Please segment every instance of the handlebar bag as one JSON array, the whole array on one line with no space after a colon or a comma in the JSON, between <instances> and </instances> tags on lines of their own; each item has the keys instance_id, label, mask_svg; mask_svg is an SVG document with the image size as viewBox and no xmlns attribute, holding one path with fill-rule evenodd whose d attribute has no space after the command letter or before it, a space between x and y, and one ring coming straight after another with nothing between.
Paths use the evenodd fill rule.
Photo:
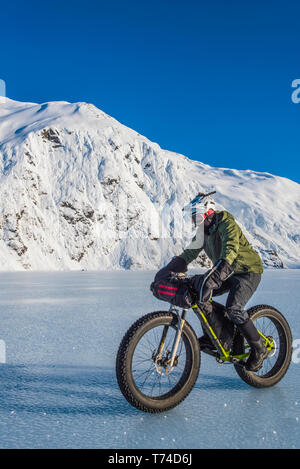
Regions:
<instances>
[{"instance_id":1,"label":"handlebar bag","mask_svg":"<svg viewBox=\"0 0 300 469\"><path fill-rule=\"evenodd\" d=\"M170 276L156 281L151 284L150 288L154 296L159 299L166 302L170 303L175 306L183 308L189 308L196 303L196 296L191 289L190 285L183 279L180 279L174 276Z\"/></svg>"}]
</instances>

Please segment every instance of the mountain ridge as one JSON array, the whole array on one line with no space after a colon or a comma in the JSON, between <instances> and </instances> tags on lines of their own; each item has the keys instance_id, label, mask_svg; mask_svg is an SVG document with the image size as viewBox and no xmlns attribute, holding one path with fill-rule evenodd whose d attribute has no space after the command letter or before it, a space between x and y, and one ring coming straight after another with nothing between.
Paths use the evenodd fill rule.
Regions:
<instances>
[{"instance_id":1,"label":"mountain ridge","mask_svg":"<svg viewBox=\"0 0 300 469\"><path fill-rule=\"evenodd\" d=\"M174 216L198 191L217 190L215 199L219 210L226 209L235 216L253 247L260 253L266 267L300 267L300 185L293 181L264 172L213 167L166 150L89 103L52 102L39 104L18 102L7 98L0 105L0 189L1 195L0 218L0 270L6 270L141 269L155 269L182 251L191 238L191 233L175 227ZM194 265L209 266L206 257L201 255Z\"/></svg>"}]
</instances>

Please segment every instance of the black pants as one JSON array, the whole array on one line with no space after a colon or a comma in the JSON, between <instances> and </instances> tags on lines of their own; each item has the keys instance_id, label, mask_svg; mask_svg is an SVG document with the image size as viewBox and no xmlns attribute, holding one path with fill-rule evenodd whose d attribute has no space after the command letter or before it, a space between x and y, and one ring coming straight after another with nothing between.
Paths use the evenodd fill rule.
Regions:
<instances>
[{"instance_id":1,"label":"black pants","mask_svg":"<svg viewBox=\"0 0 300 469\"><path fill-rule=\"evenodd\" d=\"M228 316L235 324L240 325L244 324L249 318L248 313L243 309L256 290L261 280L261 274L251 273L246 273L244 274L239 274L233 275L226 281L222 285L219 289L213 291L213 296L219 296L227 292L229 292L226 303L226 307Z\"/></svg>"}]
</instances>

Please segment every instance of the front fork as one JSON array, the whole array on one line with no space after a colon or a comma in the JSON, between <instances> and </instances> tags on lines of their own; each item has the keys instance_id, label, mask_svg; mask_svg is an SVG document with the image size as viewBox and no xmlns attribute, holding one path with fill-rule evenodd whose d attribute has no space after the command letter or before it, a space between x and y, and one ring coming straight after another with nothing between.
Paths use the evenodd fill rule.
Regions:
<instances>
[{"instance_id":1,"label":"front fork","mask_svg":"<svg viewBox=\"0 0 300 469\"><path fill-rule=\"evenodd\" d=\"M175 308L170 308L170 311L172 311L176 312L178 321L178 325L172 348L171 357L169 366L172 367L174 366L174 362L176 357L178 347L181 337L183 329L185 322L185 318L187 310L188 309L183 309L181 314L180 316L179 309Z\"/></svg>"},{"instance_id":2,"label":"front fork","mask_svg":"<svg viewBox=\"0 0 300 469\"><path fill-rule=\"evenodd\" d=\"M178 322L178 325L172 347L171 356L167 364L172 370L173 365L174 366L176 358L178 346L180 341L183 329L185 322L185 318L187 309L182 309L181 315L179 308L175 307L176 306L171 305L169 312L176 313ZM158 349L158 352L156 358L160 359L162 356L165 344L168 328L170 326L164 326L162 335Z\"/></svg>"}]
</instances>

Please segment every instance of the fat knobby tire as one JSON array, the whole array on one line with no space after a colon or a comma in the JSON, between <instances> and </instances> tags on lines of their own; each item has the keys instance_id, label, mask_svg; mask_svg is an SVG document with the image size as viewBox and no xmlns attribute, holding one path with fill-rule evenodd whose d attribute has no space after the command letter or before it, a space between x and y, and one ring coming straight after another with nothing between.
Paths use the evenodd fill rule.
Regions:
<instances>
[{"instance_id":1,"label":"fat knobby tire","mask_svg":"<svg viewBox=\"0 0 300 469\"><path fill-rule=\"evenodd\" d=\"M165 395L158 397L150 397L144 394L136 387L131 368L134 351L138 343L146 332L155 327L166 325L176 327L178 322L177 316L171 312L163 311L156 311L148 314L140 318L130 327L124 336L119 347L116 360L116 373L119 386L122 393L129 403L138 409L146 412L157 413L169 410L173 408L183 401L188 395L192 389L197 379L200 366L200 351L197 338L194 331L186 320L183 330L183 338L186 348L187 362L182 377L174 388Z\"/></svg>"},{"instance_id":2,"label":"fat knobby tire","mask_svg":"<svg viewBox=\"0 0 300 469\"><path fill-rule=\"evenodd\" d=\"M288 323L282 314L272 306L266 305L258 305L249 309L248 313L253 322L258 319L263 317L267 317L274 321L278 325L280 332L280 350L279 355L275 364L269 372L262 376L257 375L253 372L248 371L243 367L236 365L235 366L236 371L243 381L252 386L258 388L262 388L274 386L276 384L283 378L289 367L292 355L292 334ZM239 354L244 352L244 338L239 334L234 338L233 349L232 348L233 354Z\"/></svg>"}]
</instances>

